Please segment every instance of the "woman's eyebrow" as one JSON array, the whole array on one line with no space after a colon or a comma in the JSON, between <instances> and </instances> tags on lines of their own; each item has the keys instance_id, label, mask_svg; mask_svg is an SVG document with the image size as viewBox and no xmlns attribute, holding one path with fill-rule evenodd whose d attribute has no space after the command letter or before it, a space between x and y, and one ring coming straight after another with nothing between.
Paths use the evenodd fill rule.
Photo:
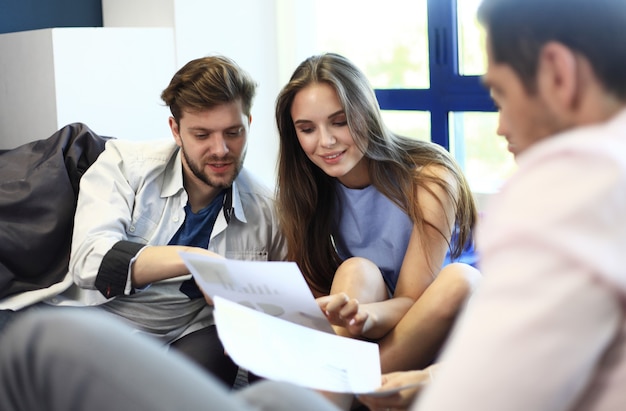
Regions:
<instances>
[{"instance_id":1,"label":"woman's eyebrow","mask_svg":"<svg viewBox=\"0 0 626 411\"><path fill-rule=\"evenodd\" d=\"M341 110L339 110L333 113L328 116L329 119L334 117L338 115L345 114L345 112L342 108Z\"/></svg>"}]
</instances>

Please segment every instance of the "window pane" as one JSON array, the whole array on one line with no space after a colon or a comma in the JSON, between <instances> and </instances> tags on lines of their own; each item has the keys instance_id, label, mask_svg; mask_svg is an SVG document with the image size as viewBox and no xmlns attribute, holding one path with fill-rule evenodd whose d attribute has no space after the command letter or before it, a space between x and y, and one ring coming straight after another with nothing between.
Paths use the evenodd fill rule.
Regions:
<instances>
[{"instance_id":1,"label":"window pane","mask_svg":"<svg viewBox=\"0 0 626 411\"><path fill-rule=\"evenodd\" d=\"M410 111L382 110L382 116L385 123L394 133L420 140L430 141L430 112Z\"/></svg>"},{"instance_id":2,"label":"window pane","mask_svg":"<svg viewBox=\"0 0 626 411\"><path fill-rule=\"evenodd\" d=\"M485 33L476 18L476 11L481 0L457 0L457 16L459 52L459 74L464 75L483 75L486 71L486 54L484 48Z\"/></svg>"},{"instance_id":3,"label":"window pane","mask_svg":"<svg viewBox=\"0 0 626 411\"><path fill-rule=\"evenodd\" d=\"M462 166L474 192L485 193L496 192L504 181L515 170L515 163L512 154L508 152L506 140L496 134L498 122L498 113L476 112L456 112L449 115L451 138L451 151Z\"/></svg>"},{"instance_id":4,"label":"window pane","mask_svg":"<svg viewBox=\"0 0 626 411\"><path fill-rule=\"evenodd\" d=\"M316 53L325 52L335 52L346 56L365 72L374 88L429 88L429 81L426 0L387 0L383 3L378 0L315 0L316 16Z\"/></svg>"}]
</instances>

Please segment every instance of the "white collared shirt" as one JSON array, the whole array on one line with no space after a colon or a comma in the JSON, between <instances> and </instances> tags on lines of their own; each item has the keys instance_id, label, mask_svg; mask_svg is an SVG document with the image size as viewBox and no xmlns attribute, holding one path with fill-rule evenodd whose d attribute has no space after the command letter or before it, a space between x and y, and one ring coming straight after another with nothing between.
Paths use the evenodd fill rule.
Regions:
<instances>
[{"instance_id":1,"label":"white collared shirt","mask_svg":"<svg viewBox=\"0 0 626 411\"><path fill-rule=\"evenodd\" d=\"M107 141L106 149L82 177L75 219L69 273L64 281L50 289L40 290L37 296L21 296L20 304L28 305L47 298L46 302L59 305L100 305L110 300L95 288L95 281L104 256L118 241L129 241L144 245L166 245L185 220L184 208L188 199L183 183L181 156L179 148L173 141L153 142L135 142L120 140ZM243 169L232 185L232 211L228 222L223 209L217 216L208 249L228 258L253 260L283 260L286 255L286 245L279 229L271 192ZM159 286L154 288L142 298L140 289L131 296L130 267L129 263L124 298L140 300L144 298L156 299ZM168 298L172 299L171 291L189 276L163 281L176 284L169 285ZM180 292L181 300L188 298Z\"/></svg>"}]
</instances>

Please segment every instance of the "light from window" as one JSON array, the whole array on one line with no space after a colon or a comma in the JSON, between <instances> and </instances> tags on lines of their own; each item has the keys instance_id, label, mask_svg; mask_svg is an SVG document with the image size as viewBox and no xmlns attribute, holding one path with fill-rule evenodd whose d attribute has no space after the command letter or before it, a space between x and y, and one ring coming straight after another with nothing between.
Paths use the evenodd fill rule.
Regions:
<instances>
[{"instance_id":1,"label":"light from window","mask_svg":"<svg viewBox=\"0 0 626 411\"><path fill-rule=\"evenodd\" d=\"M486 71L486 55L484 49L485 37L485 33L476 18L476 12L481 0L457 0L457 20L459 40L459 74L468 76L473 75L483 75Z\"/></svg>"},{"instance_id":2,"label":"light from window","mask_svg":"<svg viewBox=\"0 0 626 411\"><path fill-rule=\"evenodd\" d=\"M498 122L498 113L488 112L454 112L449 115L451 142L451 152L462 166L474 192L487 193L492 193L497 191L505 180L512 174L516 167L513 156L507 149L507 144L504 138L496 134Z\"/></svg>"},{"instance_id":3,"label":"light from window","mask_svg":"<svg viewBox=\"0 0 626 411\"><path fill-rule=\"evenodd\" d=\"M387 0L382 3L378 0L315 0L316 16L316 53L327 52L334 52L344 55L365 72L373 87L379 89L410 88L429 88L429 78L427 24L427 11L426 0Z\"/></svg>"},{"instance_id":4,"label":"light from window","mask_svg":"<svg viewBox=\"0 0 626 411\"><path fill-rule=\"evenodd\" d=\"M388 110L382 110L382 116L385 123L393 132L408 137L419 140L430 141L431 132L430 127L430 113L422 111L410 111Z\"/></svg>"}]
</instances>

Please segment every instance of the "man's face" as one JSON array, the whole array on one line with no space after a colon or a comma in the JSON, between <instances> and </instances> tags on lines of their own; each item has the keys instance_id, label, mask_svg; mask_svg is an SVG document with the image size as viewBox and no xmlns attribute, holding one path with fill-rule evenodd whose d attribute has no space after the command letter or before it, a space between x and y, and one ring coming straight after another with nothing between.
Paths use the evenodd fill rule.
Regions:
<instances>
[{"instance_id":1,"label":"man's face","mask_svg":"<svg viewBox=\"0 0 626 411\"><path fill-rule=\"evenodd\" d=\"M230 187L242 168L246 152L248 133L251 119L243 113L241 101L234 102L221 105L199 112L184 111L178 125L174 119L170 117L170 126L177 144L181 147L183 156L183 168L186 179L191 178L213 188L220 189Z\"/></svg>"},{"instance_id":2,"label":"man's face","mask_svg":"<svg viewBox=\"0 0 626 411\"><path fill-rule=\"evenodd\" d=\"M500 112L498 134L504 136L508 142L508 150L516 156L535 143L559 131L558 121L549 108L539 92L533 94L527 90L521 80L512 67L506 64L496 62L493 58L493 54L488 39L487 41L487 52L488 60L487 71L483 78L485 86L489 88L492 97Z\"/></svg>"}]
</instances>

